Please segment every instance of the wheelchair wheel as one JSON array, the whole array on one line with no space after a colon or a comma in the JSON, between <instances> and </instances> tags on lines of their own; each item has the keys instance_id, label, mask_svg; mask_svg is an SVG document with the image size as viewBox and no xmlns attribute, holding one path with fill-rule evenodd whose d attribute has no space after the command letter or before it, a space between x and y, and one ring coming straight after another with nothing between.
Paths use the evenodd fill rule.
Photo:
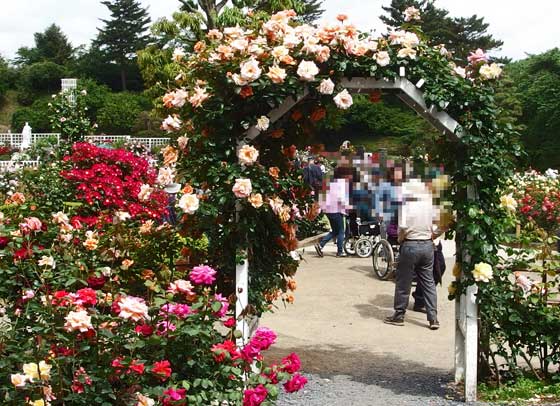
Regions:
<instances>
[{"instance_id":1,"label":"wheelchair wheel","mask_svg":"<svg viewBox=\"0 0 560 406\"><path fill-rule=\"evenodd\" d=\"M355 247L356 240L354 237L350 236L351 237L346 237L343 244L343 248L346 254L352 256L356 254Z\"/></svg>"},{"instance_id":2,"label":"wheelchair wheel","mask_svg":"<svg viewBox=\"0 0 560 406\"><path fill-rule=\"evenodd\" d=\"M382 280L388 280L394 269L395 261L393 250L391 246L387 240L381 239L376 245L373 251L372 259L374 272L377 277Z\"/></svg>"},{"instance_id":3,"label":"wheelchair wheel","mask_svg":"<svg viewBox=\"0 0 560 406\"><path fill-rule=\"evenodd\" d=\"M360 237L355 243L355 249L356 255L360 257L361 258L366 258L372 255L373 249L373 243L371 239L366 237Z\"/></svg>"}]
</instances>

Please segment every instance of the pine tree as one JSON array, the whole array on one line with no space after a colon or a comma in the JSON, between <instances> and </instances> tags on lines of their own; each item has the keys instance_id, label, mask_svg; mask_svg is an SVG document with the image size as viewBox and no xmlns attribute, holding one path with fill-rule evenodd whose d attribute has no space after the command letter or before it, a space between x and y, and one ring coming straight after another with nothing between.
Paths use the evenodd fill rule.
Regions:
<instances>
[{"instance_id":1,"label":"pine tree","mask_svg":"<svg viewBox=\"0 0 560 406\"><path fill-rule=\"evenodd\" d=\"M399 27L405 23L403 13L406 8L413 6L421 11L422 18L419 24L422 31L433 44L444 44L448 50L452 51L456 61L464 63L470 52L478 48L488 51L498 48L503 45L503 41L495 39L492 35L487 33L489 24L485 22L483 17L475 15L468 17L451 17L448 10L436 7L435 0L392 0L391 4L383 9L388 15L379 16L385 24L394 27Z\"/></svg>"},{"instance_id":2,"label":"pine tree","mask_svg":"<svg viewBox=\"0 0 560 406\"><path fill-rule=\"evenodd\" d=\"M39 62L52 62L60 65L64 65L72 59L74 50L66 35L62 31L56 24L52 24L43 32L34 33L35 46L33 48L25 47L21 47L17 52L16 64L24 65L30 65Z\"/></svg>"},{"instance_id":3,"label":"pine tree","mask_svg":"<svg viewBox=\"0 0 560 406\"><path fill-rule=\"evenodd\" d=\"M137 51L146 47L148 40L147 28L151 21L147 9L142 7L138 0L106 0L101 2L111 11L111 18L108 20L101 20L106 26L102 29L98 29L99 33L94 45L100 49L104 54L107 60L114 62L120 67L122 91L127 89L127 82L126 67L136 56Z\"/></svg>"}]
</instances>

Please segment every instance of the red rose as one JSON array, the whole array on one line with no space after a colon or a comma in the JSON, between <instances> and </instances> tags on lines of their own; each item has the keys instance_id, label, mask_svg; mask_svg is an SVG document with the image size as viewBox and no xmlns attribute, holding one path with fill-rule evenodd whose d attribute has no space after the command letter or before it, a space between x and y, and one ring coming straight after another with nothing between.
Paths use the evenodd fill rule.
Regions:
<instances>
[{"instance_id":1,"label":"red rose","mask_svg":"<svg viewBox=\"0 0 560 406\"><path fill-rule=\"evenodd\" d=\"M86 279L89 287L96 290L102 289L108 279L104 276L96 277L92 276Z\"/></svg>"},{"instance_id":2,"label":"red rose","mask_svg":"<svg viewBox=\"0 0 560 406\"><path fill-rule=\"evenodd\" d=\"M170 377L172 372L170 362L166 360L162 360L162 361L155 362L152 368L152 373L158 375L161 380L164 381Z\"/></svg>"},{"instance_id":3,"label":"red rose","mask_svg":"<svg viewBox=\"0 0 560 406\"><path fill-rule=\"evenodd\" d=\"M145 364L143 363L138 362L137 360L133 360L129 367L129 372L128 370L129 374L131 371L141 375L142 374L144 373L145 368Z\"/></svg>"},{"instance_id":4,"label":"red rose","mask_svg":"<svg viewBox=\"0 0 560 406\"><path fill-rule=\"evenodd\" d=\"M0 237L0 249L1 249L5 248L8 244L10 240L10 238L8 237Z\"/></svg>"},{"instance_id":5,"label":"red rose","mask_svg":"<svg viewBox=\"0 0 560 406\"><path fill-rule=\"evenodd\" d=\"M145 324L140 324L142 325L137 325L135 328L135 332L144 336L147 337L152 335L154 331L154 329L152 326Z\"/></svg>"},{"instance_id":6,"label":"red rose","mask_svg":"<svg viewBox=\"0 0 560 406\"><path fill-rule=\"evenodd\" d=\"M304 376L297 374L295 374L292 378L292 379L288 381L283 385L285 389L288 393L296 392L303 388L307 382L307 380Z\"/></svg>"},{"instance_id":7,"label":"red rose","mask_svg":"<svg viewBox=\"0 0 560 406\"><path fill-rule=\"evenodd\" d=\"M77 296L74 301L77 304L83 306L89 306L87 305L95 306L97 302L96 291L90 288L84 288L82 289L81 289L76 292L76 296Z\"/></svg>"},{"instance_id":8,"label":"red rose","mask_svg":"<svg viewBox=\"0 0 560 406\"><path fill-rule=\"evenodd\" d=\"M281 367L282 371L292 374L298 371L299 371L300 367L301 367L301 363L300 359L297 354L293 353L282 359L282 362Z\"/></svg>"},{"instance_id":9,"label":"red rose","mask_svg":"<svg viewBox=\"0 0 560 406\"><path fill-rule=\"evenodd\" d=\"M268 392L266 388L262 384L254 388L250 389L246 389L244 392L243 402L243 406L260 406L266 399Z\"/></svg>"}]
</instances>

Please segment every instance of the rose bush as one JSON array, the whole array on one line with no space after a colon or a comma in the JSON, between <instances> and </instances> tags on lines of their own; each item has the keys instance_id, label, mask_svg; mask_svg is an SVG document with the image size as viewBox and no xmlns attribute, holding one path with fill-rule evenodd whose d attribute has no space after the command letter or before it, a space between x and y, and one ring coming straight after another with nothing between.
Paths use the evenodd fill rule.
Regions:
<instances>
[{"instance_id":1,"label":"rose bush","mask_svg":"<svg viewBox=\"0 0 560 406\"><path fill-rule=\"evenodd\" d=\"M288 392L301 388L306 379L297 374L299 359L293 354L277 365L266 366L262 354L275 342L276 334L262 327L245 347L237 347L229 299L220 294L214 281L221 271L205 262L208 247L203 241L181 236L174 227L156 222L147 213L158 203L156 190L138 201L141 208L135 217L121 210L130 206L98 204L92 216L84 217L81 205L61 205L59 212L43 206L31 195L17 191L7 198L0 217L0 326L0 403L8 405L90 405L257 405L274 400L278 394L278 384L284 383ZM77 155L65 162L76 166L67 173L84 174L84 179L71 178L69 183L88 180L84 157L94 150L79 143L74 150ZM100 151L99 160L89 163L126 167L132 158L118 151ZM257 365L261 372L253 372L253 365ZM45 201L49 196L45 194L38 200ZM139 167L132 165L132 173ZM74 185L65 184L72 191Z\"/></svg>"}]
</instances>

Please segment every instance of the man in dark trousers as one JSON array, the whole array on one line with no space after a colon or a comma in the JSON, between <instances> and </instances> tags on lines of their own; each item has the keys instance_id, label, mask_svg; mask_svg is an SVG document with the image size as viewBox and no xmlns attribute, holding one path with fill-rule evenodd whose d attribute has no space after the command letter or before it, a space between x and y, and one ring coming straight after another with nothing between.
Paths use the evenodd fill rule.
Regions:
<instances>
[{"instance_id":1,"label":"man in dark trousers","mask_svg":"<svg viewBox=\"0 0 560 406\"><path fill-rule=\"evenodd\" d=\"M397 270L395 276L394 314L383 319L385 323L404 327L404 317L408 306L412 282L415 274L423 293L430 330L439 330L439 323L437 317L437 294L433 276L434 250L432 238L434 210L430 191L418 180L413 180L403 186L403 203L399 215L399 232L400 252Z\"/></svg>"}]
</instances>

